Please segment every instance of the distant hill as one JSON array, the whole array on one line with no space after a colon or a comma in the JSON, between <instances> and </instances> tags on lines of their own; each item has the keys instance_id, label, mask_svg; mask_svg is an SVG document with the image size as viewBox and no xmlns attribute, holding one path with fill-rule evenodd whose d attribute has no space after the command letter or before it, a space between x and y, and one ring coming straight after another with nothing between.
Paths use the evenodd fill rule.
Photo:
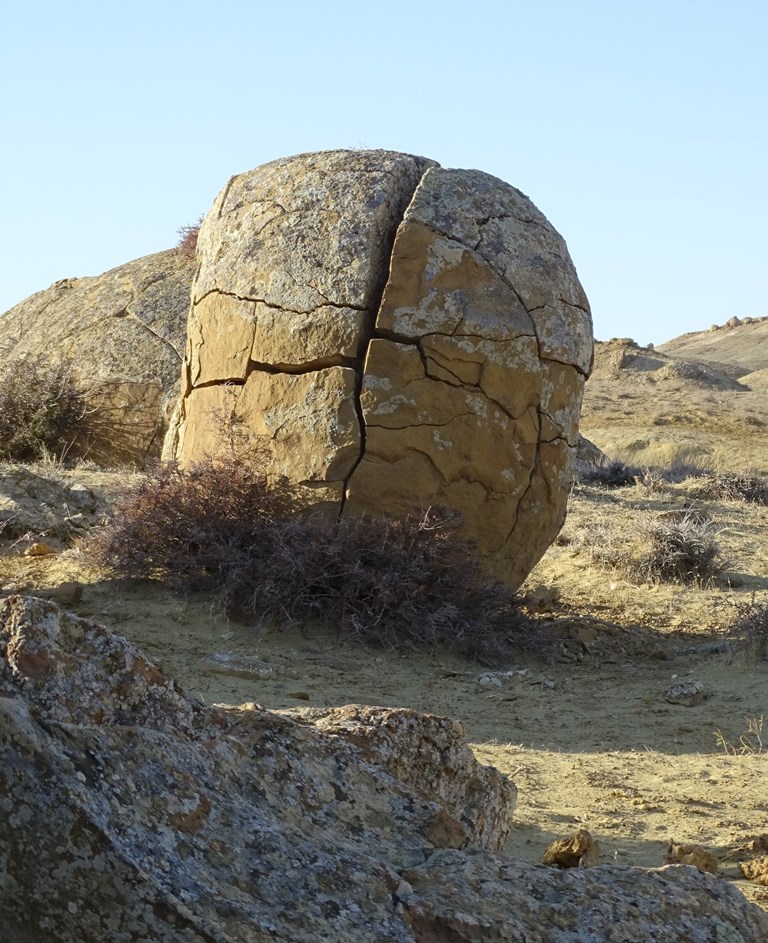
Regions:
<instances>
[{"instance_id":1,"label":"distant hill","mask_svg":"<svg viewBox=\"0 0 768 943\"><path fill-rule=\"evenodd\" d=\"M703 361L717 365L734 378L739 379L750 373L768 368L768 318L740 320L733 319L722 327L714 327L706 331L687 333L655 348L672 357L692 361Z\"/></svg>"},{"instance_id":2,"label":"distant hill","mask_svg":"<svg viewBox=\"0 0 768 943\"><path fill-rule=\"evenodd\" d=\"M656 348L641 347L626 338L595 344L595 366L586 386L580 426L582 433L608 455L633 464L668 466L677 461L693 462L704 466L737 469L752 468L768 474L768 319L717 331L689 334Z\"/></svg>"}]
</instances>

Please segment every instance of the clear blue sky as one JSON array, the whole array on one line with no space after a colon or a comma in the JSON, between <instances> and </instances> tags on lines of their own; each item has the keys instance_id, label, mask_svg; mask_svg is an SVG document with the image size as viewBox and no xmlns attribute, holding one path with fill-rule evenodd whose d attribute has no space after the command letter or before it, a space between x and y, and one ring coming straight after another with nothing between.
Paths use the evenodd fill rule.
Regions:
<instances>
[{"instance_id":1,"label":"clear blue sky","mask_svg":"<svg viewBox=\"0 0 768 943\"><path fill-rule=\"evenodd\" d=\"M766 263L768 249L768 5L765 0L635 0L423 2L322 2L237 0L111 3L72 1L5 5L0 42L0 207L0 312L60 278L93 274L175 244L179 227L203 215L229 176L280 156L335 147L381 147L426 155L447 166L479 168L499 176L527 193L565 237L592 305L597 338L628 336L655 343L738 316L767 316Z\"/></svg>"}]
</instances>

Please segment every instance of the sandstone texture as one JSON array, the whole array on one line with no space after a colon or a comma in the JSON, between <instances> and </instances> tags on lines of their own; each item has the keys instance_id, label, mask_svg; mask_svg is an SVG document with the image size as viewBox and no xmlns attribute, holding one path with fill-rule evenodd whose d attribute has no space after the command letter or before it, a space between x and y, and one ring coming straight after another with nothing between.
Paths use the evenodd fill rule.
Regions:
<instances>
[{"instance_id":1,"label":"sandstone texture","mask_svg":"<svg viewBox=\"0 0 768 943\"><path fill-rule=\"evenodd\" d=\"M573 835L568 838L557 840L548 847L543 856L542 863L547 866L555 866L560 868L593 867L597 865L599 852L597 844L588 830L582 828L577 830Z\"/></svg>"},{"instance_id":2,"label":"sandstone texture","mask_svg":"<svg viewBox=\"0 0 768 943\"><path fill-rule=\"evenodd\" d=\"M148 458L158 457L171 412L179 392L179 377L186 336L186 323L195 262L174 249L130 262L96 277L65 279L30 297L0 316L0 351L4 359L41 358L71 361L77 379L86 391L87 422L81 437L75 444L70 455L84 455L103 465L143 465Z\"/></svg>"},{"instance_id":3,"label":"sandstone texture","mask_svg":"<svg viewBox=\"0 0 768 943\"><path fill-rule=\"evenodd\" d=\"M122 637L38 599L11 596L0 604L0 939L23 943L94 943L148 940L158 943L251 943L271 940L314 941L529 941L556 943L618 939L631 943L659 939L676 943L753 943L768 938L768 916L723 882L685 866L649 871L601 867L560 871L514 862L489 850L500 844L514 800L514 787L497 773L477 765L453 721L398 710L355 707L278 717L252 704L223 710L194 700ZM493 810L494 823L476 814L483 806Z\"/></svg>"},{"instance_id":4,"label":"sandstone texture","mask_svg":"<svg viewBox=\"0 0 768 943\"><path fill-rule=\"evenodd\" d=\"M233 418L270 447L271 473L304 488L307 502L336 514L382 513L398 517L431 505L445 505L462 513L465 531L502 578L519 585L562 526L578 440L577 424L584 382L593 361L589 306L561 237L522 192L483 172L445 169L424 158L383 151L337 151L283 159L231 179L204 220L198 242L199 269L193 288L181 402L166 442L166 455L187 463L219 449L224 426Z\"/></svg>"}]
</instances>

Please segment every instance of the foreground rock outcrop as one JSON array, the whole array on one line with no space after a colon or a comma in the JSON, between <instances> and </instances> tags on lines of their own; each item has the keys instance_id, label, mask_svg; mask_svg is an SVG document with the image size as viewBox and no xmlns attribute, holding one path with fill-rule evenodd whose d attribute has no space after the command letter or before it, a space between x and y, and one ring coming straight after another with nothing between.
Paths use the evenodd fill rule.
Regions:
<instances>
[{"instance_id":1,"label":"foreground rock outcrop","mask_svg":"<svg viewBox=\"0 0 768 943\"><path fill-rule=\"evenodd\" d=\"M502 578L519 585L558 532L565 514L584 381L592 365L592 337L589 307L562 239L524 194L480 171L445 169L424 158L382 151L334 151L279 160L231 179L206 217L198 239L199 269L193 288L182 403L166 444L166 454L187 463L219 449L229 419L235 419L270 448L270 472L304 488L307 502L337 514L384 513L397 517L436 503L459 510L466 532Z\"/></svg>"},{"instance_id":2,"label":"foreground rock outcrop","mask_svg":"<svg viewBox=\"0 0 768 943\"><path fill-rule=\"evenodd\" d=\"M69 360L86 395L87 424L80 439L76 441L69 455L84 455L105 466L129 464L141 467L148 458L159 456L168 419L179 393L179 374L186 338L186 325L195 261L173 249L127 263L96 277L64 279L22 301L0 317L0 351L5 359L46 358Z\"/></svg>"},{"instance_id":3,"label":"foreground rock outcrop","mask_svg":"<svg viewBox=\"0 0 768 943\"><path fill-rule=\"evenodd\" d=\"M479 767L461 742L461 730L451 721L388 709L348 708L305 715L301 722L248 705L234 711L195 702L124 639L40 600L9 596L0 605L0 939L23 943L94 943L147 940L159 943L258 943L269 940L312 941L536 941L542 943L619 939L631 943L660 939L673 943L753 943L768 938L768 917L726 884L686 866L650 871L598 867L560 872L513 862L490 851L504 839L515 788L495 771Z\"/></svg>"}]
</instances>

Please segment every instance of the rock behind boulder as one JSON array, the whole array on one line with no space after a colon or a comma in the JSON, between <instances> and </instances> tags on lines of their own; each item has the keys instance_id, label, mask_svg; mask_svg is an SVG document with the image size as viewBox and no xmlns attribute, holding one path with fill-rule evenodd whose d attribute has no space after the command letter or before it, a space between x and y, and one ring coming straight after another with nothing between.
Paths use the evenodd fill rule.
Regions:
<instances>
[{"instance_id":1,"label":"rock behind boulder","mask_svg":"<svg viewBox=\"0 0 768 943\"><path fill-rule=\"evenodd\" d=\"M84 455L106 466L127 464L142 467L148 458L159 456L168 419L179 392L179 378L185 341L191 284L196 262L173 249L127 263L96 277L64 279L22 301L0 317L0 351L5 359L46 358L71 362L77 381L86 390L87 425L69 455Z\"/></svg>"}]
</instances>

